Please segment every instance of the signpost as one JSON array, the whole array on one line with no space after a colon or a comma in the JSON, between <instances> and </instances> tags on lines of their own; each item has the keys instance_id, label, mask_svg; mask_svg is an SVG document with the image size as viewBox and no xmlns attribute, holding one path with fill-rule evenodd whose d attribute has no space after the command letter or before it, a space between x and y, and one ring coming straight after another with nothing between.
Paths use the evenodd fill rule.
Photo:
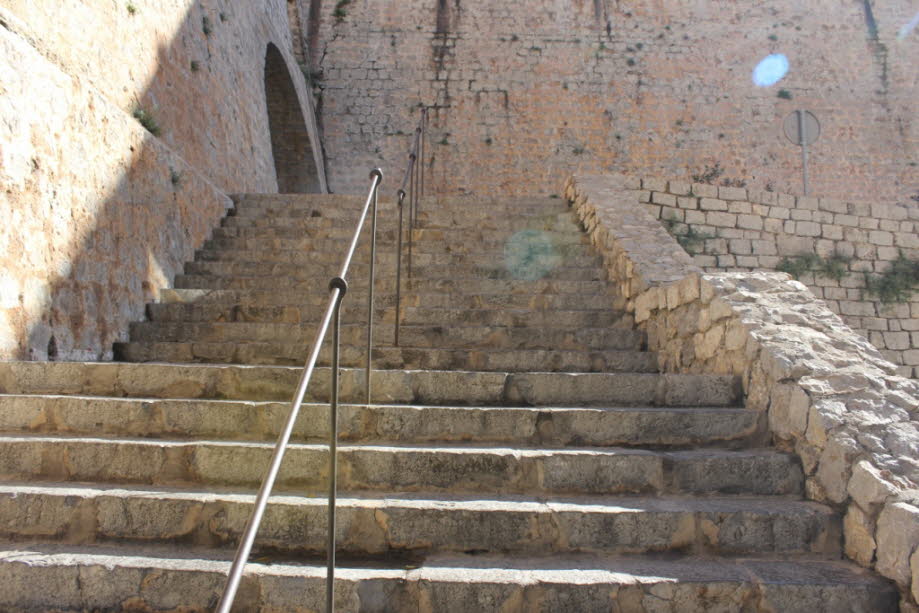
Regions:
<instances>
[{"instance_id":1,"label":"signpost","mask_svg":"<svg viewBox=\"0 0 919 613\"><path fill-rule=\"evenodd\" d=\"M786 136L792 143L802 147L803 193L808 196L808 152L807 147L817 141L820 134L820 125L815 115L808 111L799 109L787 116L784 121L784 132Z\"/></svg>"}]
</instances>

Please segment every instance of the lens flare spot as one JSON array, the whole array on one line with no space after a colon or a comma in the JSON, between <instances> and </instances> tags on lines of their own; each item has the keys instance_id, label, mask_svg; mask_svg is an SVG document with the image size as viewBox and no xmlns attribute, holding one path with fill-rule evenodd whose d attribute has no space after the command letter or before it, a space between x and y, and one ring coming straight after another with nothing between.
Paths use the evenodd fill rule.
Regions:
<instances>
[{"instance_id":1,"label":"lens flare spot","mask_svg":"<svg viewBox=\"0 0 919 613\"><path fill-rule=\"evenodd\" d=\"M897 36L897 40L901 41L905 40L908 35L919 25L919 13L917 13L912 20L903 26L899 31Z\"/></svg>"},{"instance_id":2,"label":"lens flare spot","mask_svg":"<svg viewBox=\"0 0 919 613\"><path fill-rule=\"evenodd\" d=\"M754 84L760 87L764 87L773 85L785 77L789 69L789 61L784 54L771 54L761 60L754 70L752 76Z\"/></svg>"},{"instance_id":3,"label":"lens flare spot","mask_svg":"<svg viewBox=\"0 0 919 613\"><path fill-rule=\"evenodd\" d=\"M536 280L545 276L561 264L561 257L557 252L550 237L546 233L536 230L523 230L512 235L505 245L504 253L506 269L513 278L524 280Z\"/></svg>"}]
</instances>

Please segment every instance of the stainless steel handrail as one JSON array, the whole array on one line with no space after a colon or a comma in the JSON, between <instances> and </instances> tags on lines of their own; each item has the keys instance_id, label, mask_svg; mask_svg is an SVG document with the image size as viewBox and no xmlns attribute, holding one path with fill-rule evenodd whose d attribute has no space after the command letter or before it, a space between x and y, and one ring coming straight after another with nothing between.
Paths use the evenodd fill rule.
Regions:
<instances>
[{"instance_id":1,"label":"stainless steel handrail","mask_svg":"<svg viewBox=\"0 0 919 613\"><path fill-rule=\"evenodd\" d=\"M367 364L365 379L366 403L370 403L370 384L375 246L375 238L379 185L383 177L382 171L377 168L370 173L372 184L348 250L338 276L331 279L329 286L330 295L328 305L322 319L295 393L290 412L276 443L267 474L256 497L255 506L237 550L216 613L229 613L242 577L243 570L249 556L269 498L275 482L322 345L330 324L334 319L331 399L330 410L330 471L329 494L327 597L327 611L331 613L334 609L333 594L335 558L335 519L337 452L337 423L339 372L340 311L342 300L348 288L346 277L370 207L373 212L370 265Z\"/></svg>"},{"instance_id":2,"label":"stainless steel handrail","mask_svg":"<svg viewBox=\"0 0 919 613\"><path fill-rule=\"evenodd\" d=\"M424 193L424 156L427 116L428 108L422 107L420 120L416 129L412 147L409 154L409 161L400 187L397 192L399 213L396 258L396 308L394 334L394 345L399 347L399 337L401 322L401 281L404 202L407 195L409 196L409 212L408 253L407 268L408 276L411 277L412 261L413 231L417 222L417 215L421 197Z\"/></svg>"}]
</instances>

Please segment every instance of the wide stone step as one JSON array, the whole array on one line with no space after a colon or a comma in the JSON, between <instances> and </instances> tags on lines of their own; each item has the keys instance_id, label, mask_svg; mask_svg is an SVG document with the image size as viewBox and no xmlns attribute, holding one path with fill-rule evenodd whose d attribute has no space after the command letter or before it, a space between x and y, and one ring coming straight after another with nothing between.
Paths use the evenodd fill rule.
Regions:
<instances>
[{"instance_id":1,"label":"wide stone step","mask_svg":"<svg viewBox=\"0 0 919 613\"><path fill-rule=\"evenodd\" d=\"M626 314L608 309L586 310L482 309L407 307L403 309L402 323L414 325L455 325L459 324L510 327L554 327L560 329L590 327L627 327L630 322ZM318 321L324 313L325 304L312 305L261 306L239 302L234 304L193 303L151 303L146 306L147 317L154 322L240 322L263 323L297 323ZM350 299L346 304L350 307L342 312L344 323L359 323L367 319L367 305ZM391 308L375 308L373 321L392 324L395 318L395 311Z\"/></svg>"},{"instance_id":2,"label":"wide stone step","mask_svg":"<svg viewBox=\"0 0 919 613\"><path fill-rule=\"evenodd\" d=\"M428 347L384 346L376 345L373 351L373 364L376 369L467 370L512 372L582 372L591 373L614 372L658 372L656 354L640 351L607 350L573 351L530 349L508 350L482 349L441 349ZM310 348L307 343L260 342L140 342L114 343L115 359L134 362L256 364L294 366L304 364ZM344 366L361 367L366 364L366 343L355 345L341 345L340 364ZM331 364L331 349L327 344L320 349L318 364L325 367Z\"/></svg>"},{"instance_id":3,"label":"wide stone step","mask_svg":"<svg viewBox=\"0 0 919 613\"><path fill-rule=\"evenodd\" d=\"M523 231L571 234L578 234L582 232L571 212L560 212L552 215L518 217L511 213L506 217L496 215L492 217L474 216L463 218L460 223L455 223L455 216L441 217L428 215L415 224L414 231L434 230L448 232L465 233L487 231L509 236ZM235 228L251 228L255 227L276 228L300 228L308 232L322 232L329 236L351 236L356 228L357 214L334 217L298 214L297 212L282 211L274 214L262 215L228 215L221 220L220 227ZM398 219L390 216L383 218L378 217L377 230L398 228ZM405 232L409 231L409 222L404 218L403 225Z\"/></svg>"},{"instance_id":4,"label":"wide stone step","mask_svg":"<svg viewBox=\"0 0 919 613\"><path fill-rule=\"evenodd\" d=\"M605 611L705 613L717 610L762 613L846 613L896 611L898 599L895 587L850 563L799 559L632 556L560 555L549 558L496 555L439 554L399 565L363 564L345 561L336 572L335 598L337 612L416 612L419 602L430 603L432 611L453 611L458 603L476 603L477 609L510 613L547 613L565 611ZM121 610L124 602L153 610L172 609L181 604L188 613L213 611L224 584L229 565L229 552L190 548L178 553L174 547L48 545L40 544L8 544L0 554L0 582L9 588L0 592L0 605L11 611L74 609ZM249 564L237 602L242 611L268 610L286 613L323 609L326 566L320 561L299 564L279 560L269 564L254 562Z\"/></svg>"},{"instance_id":5,"label":"wide stone step","mask_svg":"<svg viewBox=\"0 0 919 613\"><path fill-rule=\"evenodd\" d=\"M505 279L510 280L563 279L571 281L598 281L606 279L606 273L598 266L582 267L559 266L552 257L544 260L536 259L515 263L498 262L487 266L454 265L447 266L429 265L413 267L413 278L403 274L403 278L410 284L416 279L434 280L463 278L472 279ZM203 261L185 262L184 269L185 275L209 275L225 277L244 276L286 277L292 280L328 280L338 275L341 263L311 264L307 265L278 262L244 261L232 260L228 261ZM381 261L375 268L375 277L382 283L395 284L396 268L392 261ZM355 263L349 271L348 279L366 286L369 266Z\"/></svg>"},{"instance_id":6,"label":"wide stone step","mask_svg":"<svg viewBox=\"0 0 919 613\"><path fill-rule=\"evenodd\" d=\"M464 196L454 197L430 196L421 198L418 208L419 217L430 211L464 211L469 215L485 215L492 213L521 214L541 214L567 210L568 206L565 201L559 198L529 197L498 198L492 197ZM308 194L237 194L232 196L237 210L276 212L301 209L358 213L366 201L366 195L346 195L334 194L330 195ZM397 211L397 200L387 195L384 188L379 200L379 211ZM404 205L407 214L408 203Z\"/></svg>"},{"instance_id":7,"label":"wide stone step","mask_svg":"<svg viewBox=\"0 0 919 613\"><path fill-rule=\"evenodd\" d=\"M335 608L342 613L374 612L415 613L420 602L428 603L431 611L454 611L459 603L472 603L476 610L509 613L540 613L604 611L704 613L743 610L750 613L855 613L896 611L899 597L893 585L849 563L800 559L622 556L579 554L545 557L439 554L397 565L361 564L345 559L335 574ZM10 611L61 610L122 610L126 601L143 610L173 610L180 605L186 613L213 611L222 591L229 567L230 552L168 546L83 546L16 543L6 545L0 553L0 605ZM250 562L236 601L240 610L291 613L324 609L326 566L320 559L311 564L279 560L268 563Z\"/></svg>"},{"instance_id":8,"label":"wide stone step","mask_svg":"<svg viewBox=\"0 0 919 613\"><path fill-rule=\"evenodd\" d=\"M740 399L739 379L733 376L627 373L512 373L467 371L377 370L372 373L372 401L380 403L551 406L736 406ZM143 364L122 362L0 362L0 393L65 394L166 398L208 398L254 400L290 400L303 370L299 367L196 364ZM340 384L342 402L364 402L364 370L342 368ZM307 391L307 400L328 401L330 370L317 367Z\"/></svg>"},{"instance_id":9,"label":"wide stone step","mask_svg":"<svg viewBox=\"0 0 919 613\"><path fill-rule=\"evenodd\" d=\"M402 308L421 307L430 308L479 309L528 309L549 312L556 310L594 310L613 309L618 300L606 293L595 295L486 293L460 294L406 292L402 296ZM231 305L241 304L265 306L293 306L324 307L329 301L328 291L291 290L284 287L271 290L247 289L226 290L185 288L161 289L160 300L165 303L183 303ZM344 312L354 309L366 309L366 292L357 287L348 291L349 299L343 303ZM375 293L375 304L382 309L395 307L395 292L389 291Z\"/></svg>"},{"instance_id":10,"label":"wide stone step","mask_svg":"<svg viewBox=\"0 0 919 613\"><path fill-rule=\"evenodd\" d=\"M770 450L719 450L657 451L609 447L555 449L458 445L343 445L338 445L339 487L344 490L484 493L608 495L623 494L671 495L802 495L803 479L797 458ZM258 487L266 473L275 444L267 442L183 441L0 434L0 479L12 481L40 480L142 484ZM288 448L277 481L277 489L321 493L327 486L328 446L293 442Z\"/></svg>"},{"instance_id":11,"label":"wide stone step","mask_svg":"<svg viewBox=\"0 0 919 613\"><path fill-rule=\"evenodd\" d=\"M599 553L615 554L678 551L682 553L734 555L773 553L806 553L839 556L841 523L831 509L814 503L780 499L585 497L535 499L517 496L438 496L395 494L378 497L344 493L337 499L336 530L339 555L427 555L445 552L482 552L526 554ZM130 541L183 541L216 546L232 546L240 539L252 510L254 494L240 493L57 484L0 484L0 535L4 538L39 538L79 542ZM255 556L261 552L322 555L326 547L328 500L322 497L276 495L271 498L255 543Z\"/></svg>"},{"instance_id":12,"label":"wide stone step","mask_svg":"<svg viewBox=\"0 0 919 613\"><path fill-rule=\"evenodd\" d=\"M644 332L623 328L581 328L501 327L466 325L446 326L430 326L405 324L400 327L400 343L408 347L431 348L479 348L500 350L521 349L541 349L578 351L601 350L640 350L645 340ZM315 335L317 326L309 323L301 324L232 322L193 323L157 322L135 322L130 325L131 341L162 342L277 342L310 345ZM365 345L367 333L366 324L342 324L341 329L341 343L349 345ZM373 327L378 339L393 339L394 329L392 324L380 324Z\"/></svg>"},{"instance_id":13,"label":"wide stone step","mask_svg":"<svg viewBox=\"0 0 919 613\"><path fill-rule=\"evenodd\" d=\"M495 260L503 260L507 251L513 249L514 253L533 254L554 254L562 257L595 255L588 244L581 242L555 243L549 248L543 243L530 246L526 244L510 247L507 240L489 242L473 241L468 242L428 240L416 242L412 245L413 258L419 254L477 254L490 256ZM347 248L347 242L321 238L297 237L288 238L278 237L215 237L205 242L202 249L236 251L241 250L264 251L290 251L314 253L317 258L326 257L330 261L336 259L340 262ZM377 244L377 252L381 259L394 258L397 247L393 241L380 239ZM355 258L362 260L369 259L369 244L363 241L358 247ZM408 248L407 242L404 246L407 258Z\"/></svg>"},{"instance_id":14,"label":"wide stone step","mask_svg":"<svg viewBox=\"0 0 919 613\"><path fill-rule=\"evenodd\" d=\"M435 293L476 294L553 294L574 294L579 296L602 294L610 295L606 283L599 281L572 281L560 279L521 280L517 279L451 278L433 279L413 278L404 283L404 291L422 294ZM311 280L300 280L282 276L237 276L221 277L210 275L175 275L175 288L190 289L259 289L284 288L288 291L309 291L328 292L329 276L319 276ZM395 292L395 277L377 279L375 288ZM367 282L363 278L354 278L354 284L359 288Z\"/></svg>"},{"instance_id":15,"label":"wide stone step","mask_svg":"<svg viewBox=\"0 0 919 613\"><path fill-rule=\"evenodd\" d=\"M339 407L339 439L345 441L416 443L480 441L486 443L551 447L570 446L647 446L675 448L714 445L733 448L763 442L763 415L756 411L718 407L685 409L644 407L563 408L426 406L422 405L343 405ZM0 432L166 438L203 438L260 441L275 441L290 411L290 402L270 402L45 395L0 395ZM328 440L329 404L306 403L291 435L297 442L324 442Z\"/></svg>"}]
</instances>

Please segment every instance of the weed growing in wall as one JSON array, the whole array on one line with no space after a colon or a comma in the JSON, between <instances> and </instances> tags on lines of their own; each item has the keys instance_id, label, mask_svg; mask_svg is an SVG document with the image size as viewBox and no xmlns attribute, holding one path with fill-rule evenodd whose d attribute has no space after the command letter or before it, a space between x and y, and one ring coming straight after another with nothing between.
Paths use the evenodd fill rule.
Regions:
<instances>
[{"instance_id":1,"label":"weed growing in wall","mask_svg":"<svg viewBox=\"0 0 919 613\"><path fill-rule=\"evenodd\" d=\"M137 9L136 5L132 2L128 2L126 5L126 9L129 14L133 16L137 13Z\"/></svg>"},{"instance_id":2,"label":"weed growing in wall","mask_svg":"<svg viewBox=\"0 0 919 613\"><path fill-rule=\"evenodd\" d=\"M347 7L351 2L351 0L338 0L333 12L333 16L336 20L337 23L341 23L347 15Z\"/></svg>"},{"instance_id":3,"label":"weed growing in wall","mask_svg":"<svg viewBox=\"0 0 919 613\"><path fill-rule=\"evenodd\" d=\"M792 95L790 91L786 89L780 89L777 93L777 97L781 99L790 100L792 99Z\"/></svg>"},{"instance_id":4,"label":"weed growing in wall","mask_svg":"<svg viewBox=\"0 0 919 613\"><path fill-rule=\"evenodd\" d=\"M151 113L142 107L136 107L133 112L133 117L149 132L155 136L159 136L161 132L160 127Z\"/></svg>"},{"instance_id":5,"label":"weed growing in wall","mask_svg":"<svg viewBox=\"0 0 919 613\"><path fill-rule=\"evenodd\" d=\"M812 253L796 256L784 257L776 268L780 272L785 272L797 279L807 272L811 272L819 276L839 281L850 273L849 264L852 258L838 254L834 254L825 258Z\"/></svg>"},{"instance_id":6,"label":"weed growing in wall","mask_svg":"<svg viewBox=\"0 0 919 613\"><path fill-rule=\"evenodd\" d=\"M200 69L200 64L198 61L192 60L190 63L190 70L193 72L198 72Z\"/></svg>"},{"instance_id":7,"label":"weed growing in wall","mask_svg":"<svg viewBox=\"0 0 919 613\"><path fill-rule=\"evenodd\" d=\"M696 255L700 253L704 253L704 242L709 239L716 238L712 235L704 232L698 232L692 227L687 225L682 232L678 230L680 224L676 219L671 218L662 220L665 228L681 246L685 251L691 255Z\"/></svg>"},{"instance_id":8,"label":"weed growing in wall","mask_svg":"<svg viewBox=\"0 0 919 613\"><path fill-rule=\"evenodd\" d=\"M213 30L212 25L210 19L206 16L202 16L202 31L204 35L208 37L212 34Z\"/></svg>"},{"instance_id":9,"label":"weed growing in wall","mask_svg":"<svg viewBox=\"0 0 919 613\"><path fill-rule=\"evenodd\" d=\"M725 172L718 161L712 166L706 165L704 169L701 173L691 175L691 177L694 182L711 184Z\"/></svg>"},{"instance_id":10,"label":"weed growing in wall","mask_svg":"<svg viewBox=\"0 0 919 613\"><path fill-rule=\"evenodd\" d=\"M170 180L174 188L180 188L182 181L182 173L174 169L170 168Z\"/></svg>"},{"instance_id":11,"label":"weed growing in wall","mask_svg":"<svg viewBox=\"0 0 919 613\"><path fill-rule=\"evenodd\" d=\"M877 296L883 303L904 302L909 300L913 292L919 289L919 260L913 260L909 258L901 251L898 256L883 273L876 275L865 274L867 293Z\"/></svg>"}]
</instances>

